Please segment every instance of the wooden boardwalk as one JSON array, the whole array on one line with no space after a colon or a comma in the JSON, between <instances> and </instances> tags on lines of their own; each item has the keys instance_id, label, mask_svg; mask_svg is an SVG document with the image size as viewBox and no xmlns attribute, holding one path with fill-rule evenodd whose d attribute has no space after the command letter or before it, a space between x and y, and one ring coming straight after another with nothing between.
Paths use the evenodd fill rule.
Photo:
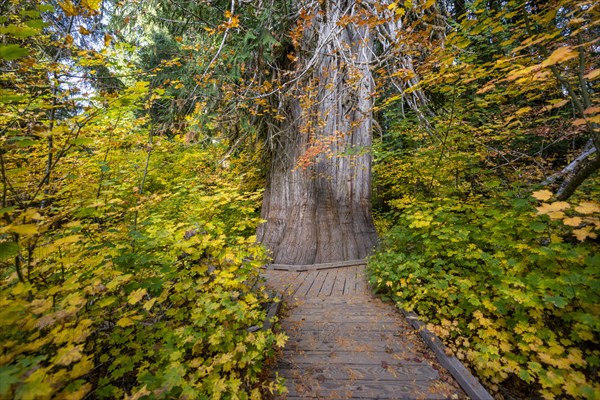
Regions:
<instances>
[{"instance_id":1,"label":"wooden boardwalk","mask_svg":"<svg viewBox=\"0 0 600 400\"><path fill-rule=\"evenodd\" d=\"M283 294L287 307L282 318L282 326L288 335L289 340L275 367L275 372L286 379L288 394L281 399L463 399L468 398L448 372L440 366L433 354L406 320L392 305L386 304L371 295L367 288L364 265L330 269L311 270L302 272L269 270L265 272L268 285Z\"/></svg>"}]
</instances>

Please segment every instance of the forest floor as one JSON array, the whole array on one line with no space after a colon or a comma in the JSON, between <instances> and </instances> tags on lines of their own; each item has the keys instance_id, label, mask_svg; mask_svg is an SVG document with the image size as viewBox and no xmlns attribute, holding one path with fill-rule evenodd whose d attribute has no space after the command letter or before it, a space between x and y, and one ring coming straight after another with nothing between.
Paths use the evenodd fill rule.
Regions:
<instances>
[{"instance_id":1,"label":"forest floor","mask_svg":"<svg viewBox=\"0 0 600 400\"><path fill-rule=\"evenodd\" d=\"M422 341L418 333L393 305L385 303L372 295L367 285L364 265L298 272L290 271L267 270L265 274L269 286L283 295L285 307L281 321L282 328L290 337L272 372L286 378L288 393L280 398L289 400L310 398L327 399L463 399L468 398L454 379L438 362L435 355Z\"/></svg>"}]
</instances>

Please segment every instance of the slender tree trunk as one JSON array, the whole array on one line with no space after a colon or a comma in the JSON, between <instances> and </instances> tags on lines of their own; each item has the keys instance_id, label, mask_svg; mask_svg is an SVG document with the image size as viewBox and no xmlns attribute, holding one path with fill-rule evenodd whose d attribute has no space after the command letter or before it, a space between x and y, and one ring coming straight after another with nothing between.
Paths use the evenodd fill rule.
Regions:
<instances>
[{"instance_id":1,"label":"slender tree trunk","mask_svg":"<svg viewBox=\"0 0 600 400\"><path fill-rule=\"evenodd\" d=\"M376 244L376 234L371 215L371 142L373 97L374 87L370 69L373 41L371 30L368 23L360 23L362 11L354 1L331 0L318 3L300 2L302 35L296 43L297 71L295 79L285 92L280 107L287 118L280 130L271 136L273 155L262 210L262 218L267 221L257 231L258 239L270 249L275 263L290 264L311 264L364 258Z\"/></svg>"}]
</instances>

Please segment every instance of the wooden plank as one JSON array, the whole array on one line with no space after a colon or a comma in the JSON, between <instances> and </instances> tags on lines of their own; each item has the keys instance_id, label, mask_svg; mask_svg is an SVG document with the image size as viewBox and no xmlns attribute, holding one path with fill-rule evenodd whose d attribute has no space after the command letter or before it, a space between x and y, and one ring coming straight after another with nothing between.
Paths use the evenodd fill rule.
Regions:
<instances>
[{"instance_id":1,"label":"wooden plank","mask_svg":"<svg viewBox=\"0 0 600 400\"><path fill-rule=\"evenodd\" d=\"M358 325L355 323L346 323L340 322L334 324L347 335L352 335L369 334L378 333L401 334L404 332L393 326L382 326ZM285 319L282 323L282 328L287 332L288 329L292 329L299 332L308 333L322 330L322 325L318 325L317 323L311 324L304 324L301 322L290 322Z\"/></svg>"},{"instance_id":2,"label":"wooden plank","mask_svg":"<svg viewBox=\"0 0 600 400\"><path fill-rule=\"evenodd\" d=\"M308 273L306 272L298 272L296 278L292 281L290 281L290 284L286 290L287 295L291 297L295 296L299 289L309 277Z\"/></svg>"},{"instance_id":3,"label":"wooden plank","mask_svg":"<svg viewBox=\"0 0 600 400\"><path fill-rule=\"evenodd\" d=\"M346 282L346 283L344 287L344 295L353 294L356 290L356 267L350 267L347 269Z\"/></svg>"},{"instance_id":4,"label":"wooden plank","mask_svg":"<svg viewBox=\"0 0 600 400\"><path fill-rule=\"evenodd\" d=\"M318 322L327 317L330 322L349 322L365 324L392 325L396 324L396 319L391 317L382 316L358 315L345 315L339 312L320 313L301 314L291 314L288 319L291 322L303 321L308 322Z\"/></svg>"},{"instance_id":5,"label":"wooden plank","mask_svg":"<svg viewBox=\"0 0 600 400\"><path fill-rule=\"evenodd\" d=\"M338 296L343 295L344 288L345 282L345 274L343 270L339 270L335 272L335 279L332 291L331 296Z\"/></svg>"},{"instance_id":6,"label":"wooden plank","mask_svg":"<svg viewBox=\"0 0 600 400\"><path fill-rule=\"evenodd\" d=\"M289 392L289 396L297 396L301 398L336 399L364 398L375 399L419 399L419 398L431 400L444 399L448 400L448 395L444 393L435 394L430 391L430 382L420 382L422 381L385 383L381 382L357 381L332 382L319 376L313 379L293 380L287 384Z\"/></svg>"},{"instance_id":7,"label":"wooden plank","mask_svg":"<svg viewBox=\"0 0 600 400\"><path fill-rule=\"evenodd\" d=\"M382 339L369 342L365 340L363 341L358 338L348 339L344 337L336 336L336 332L335 327L330 328L324 324L324 329L310 332L302 331L304 337L299 341L288 341L283 352L293 359L297 353L303 355L312 354L316 357L322 357L327 360L332 353L336 353L335 358L338 354L351 353L367 354L367 361L384 353L390 354L395 363L400 362L423 362L435 360L435 356L419 352L420 348L410 343L403 343L393 338L392 334L388 339Z\"/></svg>"},{"instance_id":8,"label":"wooden plank","mask_svg":"<svg viewBox=\"0 0 600 400\"><path fill-rule=\"evenodd\" d=\"M313 284L305 296L308 297L314 297L318 296L321 291L322 288L329 271L327 270L319 270L314 278L314 282Z\"/></svg>"},{"instance_id":9,"label":"wooden plank","mask_svg":"<svg viewBox=\"0 0 600 400\"><path fill-rule=\"evenodd\" d=\"M267 272L267 283L274 289L278 291L283 294L287 295L287 293L295 284L298 280L304 278L304 275L296 272L269 271L268 271Z\"/></svg>"},{"instance_id":10,"label":"wooden plank","mask_svg":"<svg viewBox=\"0 0 600 400\"><path fill-rule=\"evenodd\" d=\"M353 260L336 262L305 265L299 265L277 264L267 264L265 268L270 269L288 271L306 271L311 270L330 269L341 268L359 265L366 265L366 259L359 259L357 260Z\"/></svg>"},{"instance_id":11,"label":"wooden plank","mask_svg":"<svg viewBox=\"0 0 600 400\"><path fill-rule=\"evenodd\" d=\"M323 375L326 379L349 380L386 381L399 381L403 382L421 380L421 381L434 380L439 378L439 373L427 365L414 366L398 365L389 365L384 368L380 365L331 365L315 366L308 364L299 364L289 368L280 370L279 375L285 378L293 378L313 375Z\"/></svg>"},{"instance_id":12,"label":"wooden plank","mask_svg":"<svg viewBox=\"0 0 600 400\"><path fill-rule=\"evenodd\" d=\"M267 313L267 316L262 326L262 330L267 330L272 328L274 319L278 313L282 303L282 299L280 295L276 293L276 295L272 297L271 301L272 301Z\"/></svg>"},{"instance_id":13,"label":"wooden plank","mask_svg":"<svg viewBox=\"0 0 600 400\"><path fill-rule=\"evenodd\" d=\"M317 281L317 277L320 271L312 271L308 272L303 272L303 274L306 274L306 278L303 282L294 293L294 296L299 297L306 297L306 295L311 288L315 283Z\"/></svg>"},{"instance_id":14,"label":"wooden plank","mask_svg":"<svg viewBox=\"0 0 600 400\"><path fill-rule=\"evenodd\" d=\"M400 364L409 366L412 365L427 365L429 360L419 357L407 350L407 352L389 353L385 351L370 351L366 352L350 351L309 351L303 352L287 351L284 349L283 353L287 359L295 363L302 364L346 364L369 365L382 365L382 363L389 365L395 365ZM422 361L413 361L417 359Z\"/></svg>"},{"instance_id":15,"label":"wooden plank","mask_svg":"<svg viewBox=\"0 0 600 400\"><path fill-rule=\"evenodd\" d=\"M362 293L367 293L368 291L367 279L366 268L364 267L359 267L357 281L357 292Z\"/></svg>"},{"instance_id":16,"label":"wooden plank","mask_svg":"<svg viewBox=\"0 0 600 400\"><path fill-rule=\"evenodd\" d=\"M364 265L357 265L325 269L315 268L301 272L281 271L269 269L266 273L268 284L289 287L286 301L294 304L287 316L282 322L282 327L290 337L275 367L280 376L288 378L290 390L288 399L325 398L351 398L374 399L422 398L433 399L464 398L456 382L448 383L449 375L437 362L436 357L419 339L419 335L406 320L398 313L396 308L373 297L368 290Z\"/></svg>"},{"instance_id":17,"label":"wooden plank","mask_svg":"<svg viewBox=\"0 0 600 400\"><path fill-rule=\"evenodd\" d=\"M317 296L321 297L324 296L330 296L332 292L334 283L335 281L335 272L332 270L327 270L326 276L325 276L323 284L319 293Z\"/></svg>"}]
</instances>

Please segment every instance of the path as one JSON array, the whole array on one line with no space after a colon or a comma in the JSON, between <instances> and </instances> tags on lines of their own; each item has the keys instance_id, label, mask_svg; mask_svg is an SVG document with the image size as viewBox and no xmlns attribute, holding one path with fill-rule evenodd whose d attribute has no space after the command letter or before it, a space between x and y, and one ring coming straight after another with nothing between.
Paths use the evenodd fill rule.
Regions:
<instances>
[{"instance_id":1,"label":"path","mask_svg":"<svg viewBox=\"0 0 600 400\"><path fill-rule=\"evenodd\" d=\"M282 397L290 400L311 398L326 399L463 399L468 398L447 371L439 365L433 353L423 343L417 333L393 306L385 303L371 295L366 282L364 265L298 272L269 270L265 274L269 285L283 294L289 309L285 313L281 325L290 338L275 368L277 373L287 379L288 395Z\"/></svg>"}]
</instances>

